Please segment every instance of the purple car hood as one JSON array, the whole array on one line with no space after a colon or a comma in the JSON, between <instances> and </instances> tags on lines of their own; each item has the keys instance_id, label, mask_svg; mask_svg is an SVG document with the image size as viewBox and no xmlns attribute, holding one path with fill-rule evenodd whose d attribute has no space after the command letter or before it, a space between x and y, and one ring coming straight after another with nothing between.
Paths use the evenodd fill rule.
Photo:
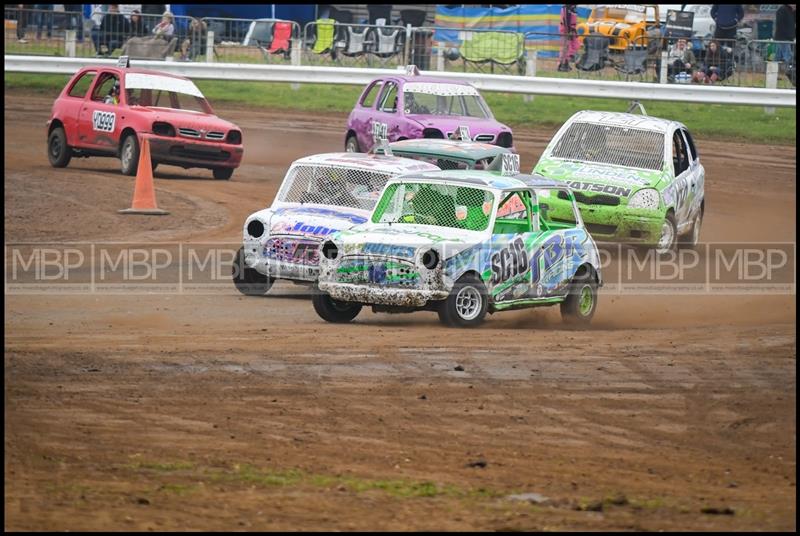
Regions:
<instances>
[{"instance_id":1,"label":"purple car hood","mask_svg":"<svg viewBox=\"0 0 800 536\"><path fill-rule=\"evenodd\" d=\"M483 119L460 116L448 117L428 115L412 115L410 114L405 117L420 124L424 128L438 128L446 135L457 130L458 126L468 126L472 138L477 134L486 133L496 135L501 131L511 131L507 126L493 119Z\"/></svg>"}]
</instances>

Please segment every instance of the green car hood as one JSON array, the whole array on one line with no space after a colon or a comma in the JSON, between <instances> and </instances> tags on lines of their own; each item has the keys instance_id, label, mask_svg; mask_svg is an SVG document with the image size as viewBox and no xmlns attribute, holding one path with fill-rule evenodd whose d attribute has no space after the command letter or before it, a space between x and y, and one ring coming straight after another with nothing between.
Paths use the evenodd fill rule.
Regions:
<instances>
[{"instance_id":1,"label":"green car hood","mask_svg":"<svg viewBox=\"0 0 800 536\"><path fill-rule=\"evenodd\" d=\"M625 197L644 187L658 188L668 170L645 170L605 164L597 164L565 160L554 158L542 158L534 168L533 173L541 175L549 179L566 183L575 190L597 193L605 193Z\"/></svg>"}]
</instances>

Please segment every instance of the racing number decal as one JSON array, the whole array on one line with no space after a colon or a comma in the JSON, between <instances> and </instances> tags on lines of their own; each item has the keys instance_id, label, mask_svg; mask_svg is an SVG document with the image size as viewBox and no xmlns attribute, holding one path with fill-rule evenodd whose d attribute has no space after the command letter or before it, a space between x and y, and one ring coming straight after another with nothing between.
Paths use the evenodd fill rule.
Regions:
<instances>
[{"instance_id":1,"label":"racing number decal","mask_svg":"<svg viewBox=\"0 0 800 536\"><path fill-rule=\"evenodd\" d=\"M522 238L516 238L513 242L493 255L491 259L491 265L492 273L491 282L494 286L515 276L523 273L528 270L528 257Z\"/></svg>"},{"instance_id":2,"label":"racing number decal","mask_svg":"<svg viewBox=\"0 0 800 536\"><path fill-rule=\"evenodd\" d=\"M116 114L112 112L105 112L97 110L93 112L93 129L98 131L109 132L114 132Z\"/></svg>"},{"instance_id":3,"label":"racing number decal","mask_svg":"<svg viewBox=\"0 0 800 536\"><path fill-rule=\"evenodd\" d=\"M374 140L388 139L388 124L384 123L373 121L372 126L372 134Z\"/></svg>"}]
</instances>

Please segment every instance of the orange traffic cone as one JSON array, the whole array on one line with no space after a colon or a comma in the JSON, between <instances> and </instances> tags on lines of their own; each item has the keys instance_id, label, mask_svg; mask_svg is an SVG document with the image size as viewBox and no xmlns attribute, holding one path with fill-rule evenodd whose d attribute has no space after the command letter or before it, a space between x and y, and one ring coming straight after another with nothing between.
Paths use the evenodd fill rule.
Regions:
<instances>
[{"instance_id":1,"label":"orange traffic cone","mask_svg":"<svg viewBox=\"0 0 800 536\"><path fill-rule=\"evenodd\" d=\"M158 208L156 203L149 146L149 140L147 136L141 136L140 152L133 199L131 208L117 211L123 214L165 215L170 213Z\"/></svg>"}]
</instances>

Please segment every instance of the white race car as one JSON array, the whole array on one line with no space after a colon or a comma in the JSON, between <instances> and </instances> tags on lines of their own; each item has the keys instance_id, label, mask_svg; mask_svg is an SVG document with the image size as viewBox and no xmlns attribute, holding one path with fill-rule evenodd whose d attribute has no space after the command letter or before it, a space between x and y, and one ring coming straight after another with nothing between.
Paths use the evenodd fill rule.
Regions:
<instances>
[{"instance_id":1,"label":"white race car","mask_svg":"<svg viewBox=\"0 0 800 536\"><path fill-rule=\"evenodd\" d=\"M236 288L245 295L263 295L269 290L275 279L285 279L297 282L314 282L318 277L319 249L320 242L334 232L350 228L367 220L387 181L391 178L406 174L439 170L435 165L402 157L357 153L329 153L309 156L295 161L290 167L271 207L257 211L246 219L243 229L243 244L234 261L232 275Z\"/></svg>"}]
</instances>

